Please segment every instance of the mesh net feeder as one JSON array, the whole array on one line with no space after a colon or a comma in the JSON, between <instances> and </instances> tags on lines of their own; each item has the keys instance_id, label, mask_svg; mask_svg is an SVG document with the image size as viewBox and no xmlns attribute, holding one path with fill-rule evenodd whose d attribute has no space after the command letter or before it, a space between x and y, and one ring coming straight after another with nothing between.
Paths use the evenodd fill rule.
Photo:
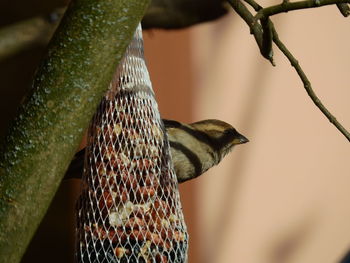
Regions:
<instances>
[{"instance_id":1,"label":"mesh net feeder","mask_svg":"<svg viewBox=\"0 0 350 263\"><path fill-rule=\"evenodd\" d=\"M87 148L85 158L82 193L77 204L77 243L76 260L80 263L137 263L187 263L187 254L188 236L181 208L176 176L172 165L168 140L158 109L145 63L143 53L143 46L141 26L138 26L133 39L127 50L125 55L117 70L108 92L103 99L90 125Z\"/></svg>"}]
</instances>

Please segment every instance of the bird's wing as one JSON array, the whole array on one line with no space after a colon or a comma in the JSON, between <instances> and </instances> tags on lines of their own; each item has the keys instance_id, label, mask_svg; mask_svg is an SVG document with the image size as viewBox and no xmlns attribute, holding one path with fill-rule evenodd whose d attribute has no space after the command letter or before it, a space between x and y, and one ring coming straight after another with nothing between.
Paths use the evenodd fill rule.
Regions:
<instances>
[{"instance_id":1,"label":"bird's wing","mask_svg":"<svg viewBox=\"0 0 350 263\"><path fill-rule=\"evenodd\" d=\"M164 124L165 128L178 128L182 126L183 125L179 122L172 120L162 119Z\"/></svg>"}]
</instances>

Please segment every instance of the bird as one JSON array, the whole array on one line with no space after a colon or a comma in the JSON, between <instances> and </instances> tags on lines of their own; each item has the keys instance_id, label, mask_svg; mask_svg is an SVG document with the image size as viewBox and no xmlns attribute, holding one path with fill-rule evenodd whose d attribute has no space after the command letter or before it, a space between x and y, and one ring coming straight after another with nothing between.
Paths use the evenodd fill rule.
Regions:
<instances>
[{"instance_id":1,"label":"bird","mask_svg":"<svg viewBox=\"0 0 350 263\"><path fill-rule=\"evenodd\" d=\"M241 134L231 125L223 121L215 119L209 119L187 124L172 120L163 119L163 121L169 142L172 160L178 183L182 183L195 178L201 175L209 169L217 164L233 149L235 145L243 144L249 142L247 138ZM75 154L74 158L69 166L64 178L65 180L74 178L81 179L83 175L85 148Z\"/></svg>"}]
</instances>

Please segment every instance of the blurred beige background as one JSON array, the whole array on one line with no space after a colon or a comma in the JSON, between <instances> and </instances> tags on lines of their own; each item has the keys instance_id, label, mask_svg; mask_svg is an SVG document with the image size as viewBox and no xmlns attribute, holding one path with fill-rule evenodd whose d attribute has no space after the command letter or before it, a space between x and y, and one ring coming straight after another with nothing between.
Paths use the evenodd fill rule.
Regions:
<instances>
[{"instance_id":1,"label":"blurred beige background","mask_svg":"<svg viewBox=\"0 0 350 263\"><path fill-rule=\"evenodd\" d=\"M238 147L217 167L198 179L180 186L185 214L191 237L189 262L214 263L238 262L243 263L336 263L350 246L350 151L349 142L337 131L311 102L295 72L280 52L275 48L275 59L277 66L273 67L261 57L246 24L236 15L230 15L216 22L193 27L188 30L172 32L153 31L145 34L147 60L163 117L174 118L183 121L193 121L208 118L217 118L229 122L250 139L249 143ZM343 18L335 7L326 7L317 9L281 14L273 20L281 38L297 58L310 79L317 94L346 128L350 129L350 93L348 75L350 64L350 41L349 20Z\"/></svg>"}]
</instances>

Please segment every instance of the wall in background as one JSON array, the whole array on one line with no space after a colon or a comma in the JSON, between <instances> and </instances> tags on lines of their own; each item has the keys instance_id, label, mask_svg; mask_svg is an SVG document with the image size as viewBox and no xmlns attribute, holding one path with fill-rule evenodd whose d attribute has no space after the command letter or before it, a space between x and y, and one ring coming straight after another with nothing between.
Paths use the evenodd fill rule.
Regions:
<instances>
[{"instance_id":1,"label":"wall in background","mask_svg":"<svg viewBox=\"0 0 350 263\"><path fill-rule=\"evenodd\" d=\"M195 88L194 119L213 117L222 119L233 124L251 140L247 145L239 146L217 167L196 182L198 215L198 262L205 263L243 262L248 263L302 263L307 262L336 263L350 246L350 193L348 188L350 184L349 143L328 121L313 104L306 94L298 77L285 58L275 48L275 60L278 67L273 67L261 57L246 24L237 16L232 15L217 22L196 27L192 35L192 44ZM350 45L350 34L343 34L348 31L348 20L343 18L335 6L305 11L288 12L273 19L280 37L296 56L310 79L316 92L328 107L349 130L350 128L349 104L350 92L348 78L350 53L346 51Z\"/></svg>"}]
</instances>

